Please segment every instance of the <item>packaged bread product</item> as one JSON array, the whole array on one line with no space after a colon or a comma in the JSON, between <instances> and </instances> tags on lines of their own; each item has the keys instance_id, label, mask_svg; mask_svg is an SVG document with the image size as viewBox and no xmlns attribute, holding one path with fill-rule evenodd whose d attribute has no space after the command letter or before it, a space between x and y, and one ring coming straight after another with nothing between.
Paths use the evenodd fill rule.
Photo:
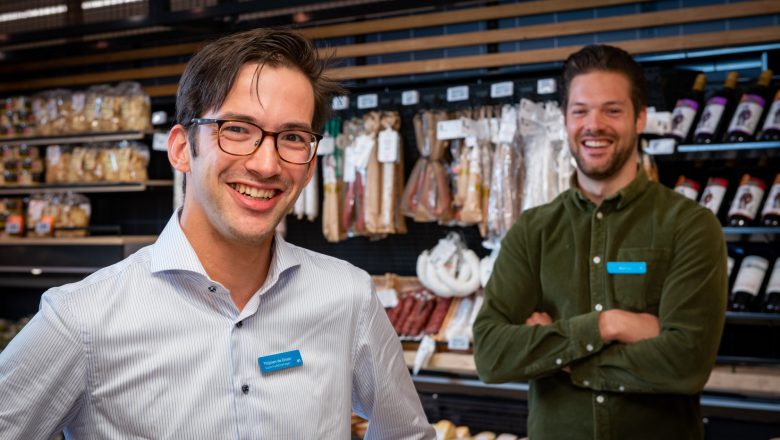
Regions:
<instances>
[{"instance_id":1,"label":"packaged bread product","mask_svg":"<svg viewBox=\"0 0 780 440\"><path fill-rule=\"evenodd\" d=\"M58 217L55 226L54 235L57 237L85 237L88 233L88 229L91 212L91 205L89 199L85 196L81 194L69 192L63 197Z\"/></svg>"}]
</instances>

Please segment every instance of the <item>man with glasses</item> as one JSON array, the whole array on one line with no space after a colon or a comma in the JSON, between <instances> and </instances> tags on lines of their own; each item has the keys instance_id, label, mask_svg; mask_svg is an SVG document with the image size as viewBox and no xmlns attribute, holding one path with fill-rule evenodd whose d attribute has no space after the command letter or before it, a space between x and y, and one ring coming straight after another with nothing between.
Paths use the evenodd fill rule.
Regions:
<instances>
[{"instance_id":1,"label":"man with glasses","mask_svg":"<svg viewBox=\"0 0 780 440\"><path fill-rule=\"evenodd\" d=\"M80 282L49 290L42 298L41 310L0 356L0 439L46 439L63 428L69 438L194 438L349 439L352 409L370 420L367 438L400 439L434 438L405 365L398 340L374 292L369 275L348 263L290 245L273 232L313 174L317 144L331 97L342 89L323 75L324 66L311 42L288 30L253 30L224 38L206 46L190 60L178 86L176 124L169 133L168 154L172 166L185 175L186 189L183 208L174 214L156 243Z\"/></svg>"}]
</instances>

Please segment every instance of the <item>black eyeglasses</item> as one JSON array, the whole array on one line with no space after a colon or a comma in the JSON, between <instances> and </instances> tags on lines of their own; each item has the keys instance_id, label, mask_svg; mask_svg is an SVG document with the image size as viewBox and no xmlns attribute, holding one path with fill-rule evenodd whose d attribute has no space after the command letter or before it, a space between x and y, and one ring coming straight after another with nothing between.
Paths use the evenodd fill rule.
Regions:
<instances>
[{"instance_id":1,"label":"black eyeglasses","mask_svg":"<svg viewBox=\"0 0 780 440\"><path fill-rule=\"evenodd\" d=\"M194 118L189 122L196 125L213 124L218 124L218 146L224 152L231 155L240 156L252 155L259 148L266 136L271 136L279 156L283 161L294 164L306 164L312 161L316 153L318 142L322 139L322 135L299 129L284 130L279 132L273 132L265 130L251 122L237 120Z\"/></svg>"}]
</instances>

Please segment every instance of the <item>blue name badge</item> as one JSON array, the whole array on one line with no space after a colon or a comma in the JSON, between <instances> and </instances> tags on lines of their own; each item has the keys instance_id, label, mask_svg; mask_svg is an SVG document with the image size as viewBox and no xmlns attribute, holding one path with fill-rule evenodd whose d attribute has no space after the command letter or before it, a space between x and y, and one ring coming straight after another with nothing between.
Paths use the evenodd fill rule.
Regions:
<instances>
[{"instance_id":1,"label":"blue name badge","mask_svg":"<svg viewBox=\"0 0 780 440\"><path fill-rule=\"evenodd\" d=\"M647 271L646 262L607 262L607 270L608 274L626 274L631 275L646 274Z\"/></svg>"},{"instance_id":2,"label":"blue name badge","mask_svg":"<svg viewBox=\"0 0 780 440\"><path fill-rule=\"evenodd\" d=\"M293 350L291 351L259 357L258 361L260 368L263 373L268 373L293 367L301 366L303 363L299 350Z\"/></svg>"}]
</instances>

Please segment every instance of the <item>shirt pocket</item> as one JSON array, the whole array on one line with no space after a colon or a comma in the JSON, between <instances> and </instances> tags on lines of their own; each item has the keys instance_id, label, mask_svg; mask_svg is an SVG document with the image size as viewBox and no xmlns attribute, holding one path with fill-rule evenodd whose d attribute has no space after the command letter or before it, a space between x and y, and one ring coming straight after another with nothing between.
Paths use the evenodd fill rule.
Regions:
<instances>
[{"instance_id":1,"label":"shirt pocket","mask_svg":"<svg viewBox=\"0 0 780 440\"><path fill-rule=\"evenodd\" d=\"M606 274L613 288L615 303L617 308L634 312L642 312L658 314L662 288L667 273L671 253L670 249L662 248L624 248L618 250L617 255L614 261L625 262L646 262L646 274Z\"/></svg>"}]
</instances>

